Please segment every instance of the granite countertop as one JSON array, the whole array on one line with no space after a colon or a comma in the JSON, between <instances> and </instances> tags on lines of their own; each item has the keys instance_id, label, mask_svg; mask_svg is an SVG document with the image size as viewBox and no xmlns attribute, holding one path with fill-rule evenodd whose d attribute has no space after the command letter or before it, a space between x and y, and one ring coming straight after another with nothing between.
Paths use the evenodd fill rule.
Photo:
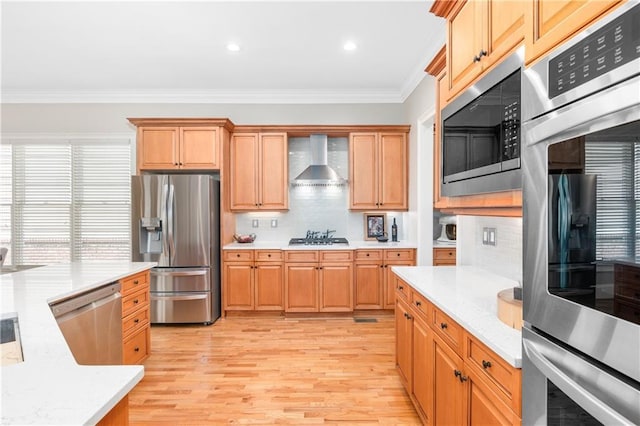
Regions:
<instances>
[{"instance_id":1,"label":"granite countertop","mask_svg":"<svg viewBox=\"0 0 640 426\"><path fill-rule=\"evenodd\" d=\"M259 241L257 240L252 243L238 243L236 242L224 245L222 249L259 249L266 250L270 249L277 250L344 250L367 249L398 249L417 248L417 243L405 241L393 242L390 241L383 243L376 241L367 241L361 240L351 241L347 244L317 245L289 245L288 241Z\"/></svg>"},{"instance_id":2,"label":"granite countertop","mask_svg":"<svg viewBox=\"0 0 640 426\"><path fill-rule=\"evenodd\" d=\"M518 282L489 272L477 267L465 266L422 266L418 267L394 266L391 270L487 346L514 367L521 368L522 362L521 332L508 326L499 320L497 313L497 294L502 290L517 286Z\"/></svg>"},{"instance_id":3,"label":"granite countertop","mask_svg":"<svg viewBox=\"0 0 640 426\"><path fill-rule=\"evenodd\" d=\"M76 263L46 266L0 276L1 314L6 315L17 315L24 362L1 367L2 401L1 424L94 424L107 414L143 377L144 370L143 366L83 366L76 363L49 307L49 303L151 268L156 263L142 262L115 262L111 263Z\"/></svg>"}]
</instances>

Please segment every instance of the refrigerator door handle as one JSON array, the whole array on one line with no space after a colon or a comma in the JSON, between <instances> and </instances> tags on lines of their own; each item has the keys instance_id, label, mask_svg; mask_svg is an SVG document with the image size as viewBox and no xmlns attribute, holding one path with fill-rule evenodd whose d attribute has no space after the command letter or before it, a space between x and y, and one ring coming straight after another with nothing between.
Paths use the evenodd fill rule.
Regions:
<instances>
[{"instance_id":1,"label":"refrigerator door handle","mask_svg":"<svg viewBox=\"0 0 640 426\"><path fill-rule=\"evenodd\" d=\"M162 227L162 245L164 252L165 250L168 257L170 253L169 250L168 233L168 229L169 224L166 215L166 211L168 195L168 185L162 185L162 196L161 200L163 208L163 212L161 214L161 219L163 220Z\"/></svg>"},{"instance_id":2,"label":"refrigerator door handle","mask_svg":"<svg viewBox=\"0 0 640 426\"><path fill-rule=\"evenodd\" d=\"M169 184L169 194L167 204L167 217L168 225L167 223L168 235L169 246L170 252L169 258L170 260L170 264L174 263L175 250L174 233L174 194L174 186L171 184Z\"/></svg>"},{"instance_id":3,"label":"refrigerator door handle","mask_svg":"<svg viewBox=\"0 0 640 426\"><path fill-rule=\"evenodd\" d=\"M208 270L183 271L160 271L151 269L151 275L160 276L198 276L207 274Z\"/></svg>"}]
</instances>

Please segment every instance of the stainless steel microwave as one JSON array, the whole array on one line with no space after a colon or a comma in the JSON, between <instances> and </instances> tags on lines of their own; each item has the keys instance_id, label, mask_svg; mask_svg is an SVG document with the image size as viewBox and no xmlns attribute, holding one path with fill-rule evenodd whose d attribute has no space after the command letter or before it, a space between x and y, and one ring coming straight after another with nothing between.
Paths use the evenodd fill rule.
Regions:
<instances>
[{"instance_id":1,"label":"stainless steel microwave","mask_svg":"<svg viewBox=\"0 0 640 426\"><path fill-rule=\"evenodd\" d=\"M525 48L521 47L442 110L441 165L442 194L446 196L457 196L520 189L522 185L520 168L521 76Z\"/></svg>"}]
</instances>

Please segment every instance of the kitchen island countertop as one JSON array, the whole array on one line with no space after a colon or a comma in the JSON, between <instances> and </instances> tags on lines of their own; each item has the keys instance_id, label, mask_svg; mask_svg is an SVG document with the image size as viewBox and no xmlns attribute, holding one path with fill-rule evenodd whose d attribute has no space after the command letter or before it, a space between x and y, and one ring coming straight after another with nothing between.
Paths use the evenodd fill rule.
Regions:
<instances>
[{"instance_id":1,"label":"kitchen island countertop","mask_svg":"<svg viewBox=\"0 0 640 426\"><path fill-rule=\"evenodd\" d=\"M497 306L497 294L502 290L518 286L517 281L494 274L477 267L465 266L422 266L418 267L404 266L393 266L392 271L468 331L512 366L518 368L522 366L522 355L521 332L506 325L499 320Z\"/></svg>"},{"instance_id":2,"label":"kitchen island countertop","mask_svg":"<svg viewBox=\"0 0 640 426\"><path fill-rule=\"evenodd\" d=\"M143 378L144 366L86 366L77 364L49 307L49 303L151 268L156 263L146 262L114 262L110 263L75 263L46 266L0 276L1 307L3 315L17 315L24 362L1 367L2 401L1 424L95 424L115 406Z\"/></svg>"}]
</instances>

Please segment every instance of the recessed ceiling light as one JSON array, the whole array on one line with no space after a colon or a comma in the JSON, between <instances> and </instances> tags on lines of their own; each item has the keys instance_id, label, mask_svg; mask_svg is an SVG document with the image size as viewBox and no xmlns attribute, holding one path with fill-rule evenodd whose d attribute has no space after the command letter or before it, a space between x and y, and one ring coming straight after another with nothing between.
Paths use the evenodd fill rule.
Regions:
<instances>
[{"instance_id":1,"label":"recessed ceiling light","mask_svg":"<svg viewBox=\"0 0 640 426\"><path fill-rule=\"evenodd\" d=\"M237 52L240 50L240 46L236 43L228 43L227 46L227 50L228 50L232 52Z\"/></svg>"},{"instance_id":2,"label":"recessed ceiling light","mask_svg":"<svg viewBox=\"0 0 640 426\"><path fill-rule=\"evenodd\" d=\"M357 49L357 45L353 41L349 41L344 44L343 49L346 51L353 51Z\"/></svg>"}]
</instances>

